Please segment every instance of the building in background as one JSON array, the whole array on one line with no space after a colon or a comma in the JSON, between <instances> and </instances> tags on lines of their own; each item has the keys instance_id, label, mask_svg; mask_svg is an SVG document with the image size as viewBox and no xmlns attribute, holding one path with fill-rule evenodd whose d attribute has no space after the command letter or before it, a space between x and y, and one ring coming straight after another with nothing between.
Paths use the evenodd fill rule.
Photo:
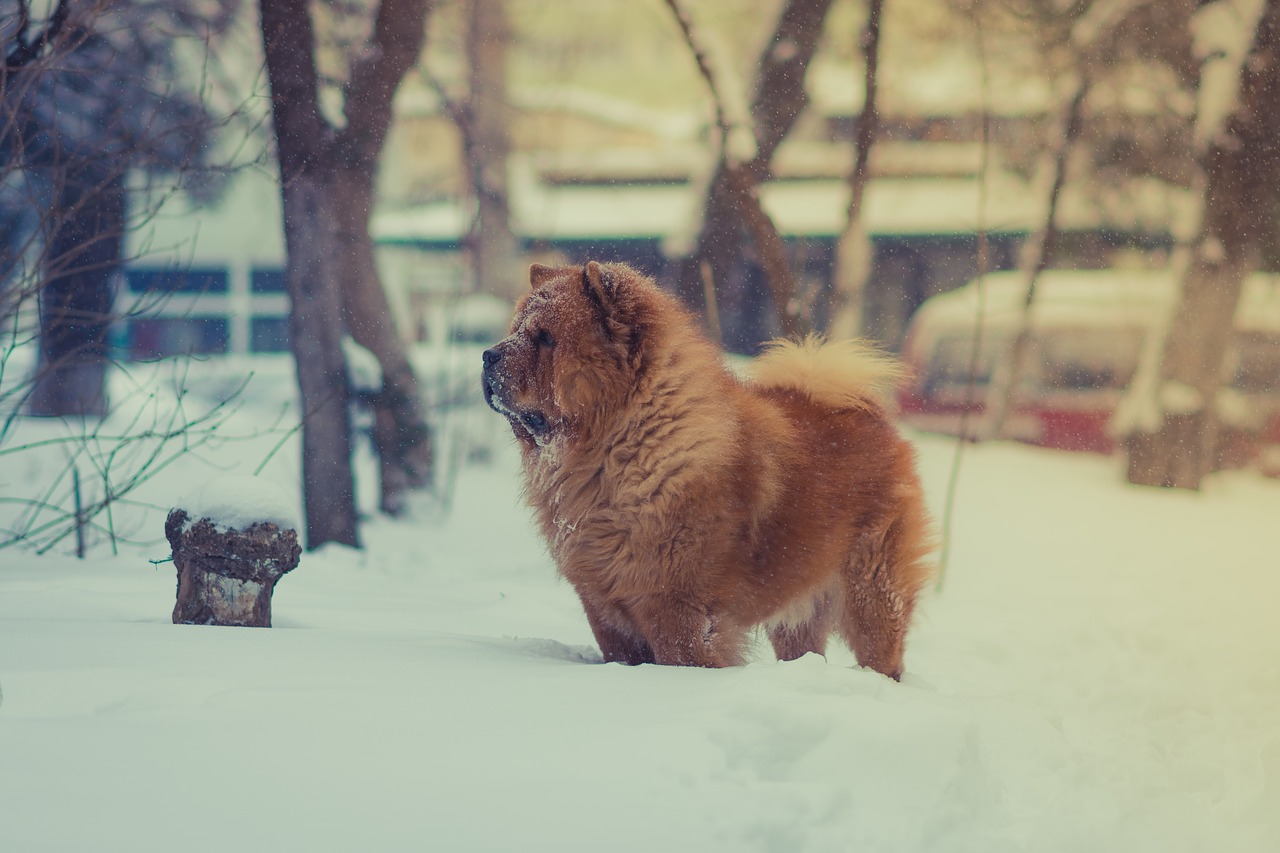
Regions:
<instances>
[{"instance_id":1,"label":"building in background","mask_svg":"<svg viewBox=\"0 0 1280 853\"><path fill-rule=\"evenodd\" d=\"M513 112L508 180L512 227L528 260L623 260L661 278L666 260L692 239L711 162L708 99L687 50L660 1L545 0L509 5L513 31L508 76ZM982 156L983 110L989 111L989 132L1006 141L1033 138L1051 100L1044 82L1024 76L991 83L992 102L980 101L981 65L964 39L947 39L925 25L895 28L882 53L882 137L874 151L864 214L875 252L867 300L867 329L896 349L912 312L928 297L971 280L980 268L1012 268L1022 241L1042 223L1044 201L1022 165ZM117 351L131 358L287 350L287 310L279 198L270 169L256 167L239 172L219 206L201 210L176 198L132 238L131 262L121 278ZM384 153L372 230L384 283L406 338L427 343L450 334L439 319L463 295L494 288L471 280L469 252L474 215L458 131L423 75L410 74L396 99L397 116ZM855 49L857 3L837 3L828 30L849 37L822 50L809 72L810 108L777 155L774 177L761 190L764 205L787 240L804 288L812 294L828 287L835 240L843 230L853 127L861 108L860 63ZM1172 221L1188 204L1181 190L1153 185L1126 189L1123 204L1111 206L1091 190L1069 186L1062 204L1063 265L1095 269L1137 258L1153 263L1170 247ZM693 4L748 73L772 21L754 1ZM449 3L430 29L429 64L445 91L463 77L458 57L450 53ZM987 250L979 260L979 233Z\"/></svg>"}]
</instances>

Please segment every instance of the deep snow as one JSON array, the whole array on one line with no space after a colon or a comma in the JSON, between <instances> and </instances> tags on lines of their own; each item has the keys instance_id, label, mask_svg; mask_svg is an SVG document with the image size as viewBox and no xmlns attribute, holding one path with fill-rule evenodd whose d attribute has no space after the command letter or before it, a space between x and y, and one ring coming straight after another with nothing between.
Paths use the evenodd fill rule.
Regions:
<instances>
[{"instance_id":1,"label":"deep snow","mask_svg":"<svg viewBox=\"0 0 1280 853\"><path fill-rule=\"evenodd\" d=\"M463 447L450 511L423 500L408 521L369 520L362 552L332 546L308 555L276 588L272 630L171 625L175 580L161 532L166 506L219 472L250 475L284 433L214 442L176 461L133 495L150 506L121 506L114 524L150 544L93 544L89 560L0 549L0 849L5 851L298 850L600 851L1267 851L1280 850L1280 654L1279 483L1241 472L1214 475L1200 495L1126 487L1117 461L996 443L963 451L946 582L921 604L902 685L854 668L847 650L778 665L761 652L749 667L720 671L601 665L575 597L555 573L518 497L515 452L496 415L471 407L452 411L444 448ZM223 434L245 434L272 421L287 392L285 371L260 370ZM61 457L57 447L0 457L0 495L31 495ZM955 444L918 435L923 477L939 513ZM291 488L297 477L296 435L265 465L262 477ZM193 371L188 409L225 385L207 365ZM22 421L6 448L60 428Z\"/></svg>"}]
</instances>

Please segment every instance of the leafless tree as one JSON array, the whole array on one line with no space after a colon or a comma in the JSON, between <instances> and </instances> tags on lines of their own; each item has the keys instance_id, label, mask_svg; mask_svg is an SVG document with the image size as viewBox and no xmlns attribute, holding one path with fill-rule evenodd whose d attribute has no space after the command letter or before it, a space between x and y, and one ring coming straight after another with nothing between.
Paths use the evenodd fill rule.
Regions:
<instances>
[{"instance_id":1,"label":"leafless tree","mask_svg":"<svg viewBox=\"0 0 1280 853\"><path fill-rule=\"evenodd\" d=\"M755 141L753 156L743 160L736 158L729 142L729 129L723 103L722 81L705 55L689 16L676 0L666 0L678 20L716 103L722 133L719 154L704 206L701 229L692 252L680 262L676 288L690 305L703 303L704 278L708 270L722 295L727 292L744 260L744 237L749 237L756 250L783 333L794 336L805 332L809 324L795 300L799 287L787 257L783 240L761 203L757 187L770 176L773 157L808 103L804 82L808 64L818 46L831 0L788 0L761 55L750 110L750 132Z\"/></svg>"},{"instance_id":2,"label":"leafless tree","mask_svg":"<svg viewBox=\"0 0 1280 853\"><path fill-rule=\"evenodd\" d=\"M377 6L365 45L347 55L349 70L341 87L344 124L337 126L326 118L321 103L322 80L318 69L316 32L309 0L260 0L261 21L282 190L292 340L306 420L303 432L304 491L308 548L330 542L359 543L352 474L348 376L340 341L346 332L377 357L382 369L383 387L375 399L375 444L382 458L383 510L398 512L406 488L426 484L430 475L430 441L417 383L376 271L368 225L373 199L373 179L391 119L392 98L405 74L417 62L424 39L429 0L384 0Z\"/></svg>"},{"instance_id":3,"label":"leafless tree","mask_svg":"<svg viewBox=\"0 0 1280 853\"><path fill-rule=\"evenodd\" d=\"M1001 38L1028 38L1038 64L1023 71L1043 75L1064 93L1056 114L1042 124L1046 131L1038 150L1020 142L1014 148L1006 139L1000 146L1004 164L1037 179L1034 190L1041 198L1041 220L1023 246L1019 261L1024 293L1019 324L1004 346L986 396L987 408L977 433L985 438L1002 437L1031 353L1030 319L1040 273L1062 260L1058 255L1061 234L1060 200L1067 185L1105 210L1133 203L1131 191L1153 178L1168 186L1188 187L1196 170L1189 132L1193 121L1184 104L1194 97L1197 75L1192 55L1189 22L1195 0L1076 0L1065 4L1049 0L958 0L958 10L974 19L975 26L993 28ZM1140 92L1141 109L1128 106Z\"/></svg>"},{"instance_id":4,"label":"leafless tree","mask_svg":"<svg viewBox=\"0 0 1280 853\"><path fill-rule=\"evenodd\" d=\"M216 88L206 76L211 68L190 58L206 54L232 23L238 0L106 0L36 3L23 0L0 10L0 333L0 465L13 470L17 460L39 459L40 479L24 494L5 494L0 544L49 551L73 536L81 556L97 536L116 544L140 533L117 524L117 509L135 503L133 493L177 459L218 439L234 404L225 398L201 413L150 386L108 402L105 389L108 326L117 319L112 299L126 237L144 227L162 202L180 189L196 202L213 200L228 169L212 157L214 133L240 116L211 106ZM63 417L62 430L41 429L39 439L21 437L23 414ZM34 373L28 373L27 352L38 349ZM109 402L125 412L118 418L106 417Z\"/></svg>"},{"instance_id":5,"label":"leafless tree","mask_svg":"<svg viewBox=\"0 0 1280 853\"><path fill-rule=\"evenodd\" d=\"M475 284L482 291L515 298L523 289L527 275L517 267L519 243L511 227L507 168L511 146L512 109L508 101L506 83L507 57L512 37L505 0L463 0L465 19L462 50L468 72L466 85L459 91L452 91L423 64L424 79L435 91L458 132L469 185L476 206L466 241L470 253Z\"/></svg>"},{"instance_id":6,"label":"leafless tree","mask_svg":"<svg viewBox=\"0 0 1280 853\"><path fill-rule=\"evenodd\" d=\"M205 106L199 86L185 79L176 56L180 41L206 41L226 28L236 5L235 0L160 2L156 0L96 0L82 4L63 0L40 5L21 0L0 12L0 156L0 215L6 226L0 245L0 316L10 321L10 346L25 335L39 333L40 357L35 376L22 392L33 415L100 415L105 413L106 332L111 321L113 275L121 261L122 239L148 213L146 203L126 204L126 176L131 173L163 174L169 186L199 183L209 172L206 157L210 135L219 121ZM38 331L21 329L17 309L28 301L38 302Z\"/></svg>"},{"instance_id":7,"label":"leafless tree","mask_svg":"<svg viewBox=\"0 0 1280 853\"><path fill-rule=\"evenodd\" d=\"M1227 2L1187 0L1077 0L1064 6L1051 0L998 0L995 5L1014 12L1040 30L1047 56L1056 53L1080 83L1064 114L1063 128L1048 148L1065 156L1074 140L1082 168L1076 187L1091 191L1102 204L1119 189L1121 196L1140 179L1150 178L1192 190L1199 200L1198 225L1174 224L1177 246L1170 266L1183 287L1175 311L1148 341L1140 368L1112 427L1125 438L1131 482L1197 489L1203 475L1215 466L1219 432L1216 399L1227 376L1234 318L1245 276L1262 266L1264 253L1274 246L1275 185L1280 173L1280 122L1271 106L1280 87L1280 39L1275 2L1260 4L1256 33L1244 33L1249 49L1234 57L1214 46L1196 48L1196 37L1225 32L1226 19L1240 19L1242 6ZM1028 244L1023 267L1028 276L1026 307L1034 300L1036 272L1050 263L1056 231L1052 203L1043 228ZM999 414L1010 409L1023 347L1016 346L999 374L1007 380L992 389L994 433L999 433ZM1238 91L1226 91L1210 78L1229 66L1240 71ZM1052 199L1060 188L1067 158L1058 155ZM1143 109L1131 110L1124 102L1136 92L1142 92ZM1212 26L1202 26L1204 14L1221 15ZM1235 107L1226 115L1217 114L1224 103Z\"/></svg>"},{"instance_id":8,"label":"leafless tree","mask_svg":"<svg viewBox=\"0 0 1280 853\"><path fill-rule=\"evenodd\" d=\"M1075 61L1074 85L1061 110L1051 133L1043 171L1048 179L1043 201L1043 219L1023 247L1018 266L1026 282L1017 328L995 370L987 396L987 407L979 435L985 438L1004 438L1008 420L1030 351L1031 313L1040 277L1052 263L1061 233L1059 217L1061 196L1068 177L1068 166L1082 133L1085 103L1091 88L1099 36L1107 37L1130 3L1112 3L1076 2L1063 11L1053 7L1043 10L1038 21L1040 31L1048 34L1047 41L1060 48L1065 45ZM1090 11L1109 16L1107 21L1090 21L1086 17Z\"/></svg>"},{"instance_id":9,"label":"leafless tree","mask_svg":"<svg viewBox=\"0 0 1280 853\"><path fill-rule=\"evenodd\" d=\"M1265 0L1247 54L1233 59L1239 63L1238 90L1231 110L1217 124L1204 114L1225 93L1210 90L1204 74L1201 79L1202 94L1198 137L1204 142L1199 162L1203 177L1201 226L1186 254L1180 299L1162 338L1155 381L1133 391L1152 418L1133 417L1128 443L1128 477L1134 483L1196 489L1213 466L1218 428L1216 400L1227 376L1226 361L1244 277L1261 266L1263 249L1273 237L1280 167L1280 112L1274 108L1280 92L1280 0ZM1221 1L1201 6L1220 8L1229 5Z\"/></svg>"}]
</instances>

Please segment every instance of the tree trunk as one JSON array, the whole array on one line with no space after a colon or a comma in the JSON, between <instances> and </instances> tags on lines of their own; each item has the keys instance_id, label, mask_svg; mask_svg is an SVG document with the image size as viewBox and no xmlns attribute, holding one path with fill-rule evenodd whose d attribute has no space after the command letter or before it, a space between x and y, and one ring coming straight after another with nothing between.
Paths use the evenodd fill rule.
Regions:
<instances>
[{"instance_id":1,"label":"tree trunk","mask_svg":"<svg viewBox=\"0 0 1280 853\"><path fill-rule=\"evenodd\" d=\"M1213 137L1202 162L1205 174L1204 221L1183 282L1181 297L1165 338L1157 398L1160 415L1154 432L1137 432L1127 437L1129 481L1140 484L1199 489L1203 476L1213 468L1217 430L1216 395L1225 378L1224 363L1232 338L1234 317L1245 277L1260 265L1262 238L1274 221L1275 185L1280 176L1280 112L1274 108L1280 88L1280 0L1268 0L1259 19L1252 47L1241 68L1238 101L1222 132Z\"/></svg>"},{"instance_id":2,"label":"tree trunk","mask_svg":"<svg viewBox=\"0 0 1280 853\"><path fill-rule=\"evenodd\" d=\"M802 314L797 299L799 291L798 282L787 257L785 242L772 219L763 208L756 183L747 168L730 165L726 172L729 189L729 200L755 246L775 310L777 320L783 335L790 338L799 338L809 331L809 319Z\"/></svg>"},{"instance_id":3,"label":"tree trunk","mask_svg":"<svg viewBox=\"0 0 1280 853\"><path fill-rule=\"evenodd\" d=\"M779 17L775 31L758 61L759 74L751 109L754 136L758 147L751 164L752 175L758 180L767 175L774 155L791 130L808 103L805 80L809 63L818 46L827 14L833 0L788 0Z\"/></svg>"},{"instance_id":4,"label":"tree trunk","mask_svg":"<svg viewBox=\"0 0 1280 853\"><path fill-rule=\"evenodd\" d=\"M372 401L374 420L374 446L380 460L381 510L392 515L402 512L408 492L428 486L431 478L431 450L429 428L404 337L397 330L376 267L373 244L368 229L373 203L374 178L390 123L394 95L407 71L417 62L425 36L428 0L382 0L377 9L369 50L352 63L352 72L343 92L346 127L334 132L333 145L319 153L333 164L339 233L343 246L343 301L349 330L355 340L375 355L382 371L382 387Z\"/></svg>"},{"instance_id":5,"label":"tree trunk","mask_svg":"<svg viewBox=\"0 0 1280 853\"><path fill-rule=\"evenodd\" d=\"M313 29L308 0L260 0L261 20L283 196L293 344L304 408L303 444L304 498L309 549L329 541L358 545L352 469L348 377L341 345L345 319L354 338L379 358L384 386L375 403L375 442L383 456L383 509L398 511L405 488L427 483L431 456L426 423L404 342L395 328L377 273L368 229L374 175L391 119L393 97L405 73L417 60L425 34L428 0L383 0L377 7L369 48L352 61L350 77L343 90L346 125L338 131L321 116Z\"/></svg>"},{"instance_id":6,"label":"tree trunk","mask_svg":"<svg viewBox=\"0 0 1280 853\"><path fill-rule=\"evenodd\" d=\"M776 313L784 334L795 335L807 330L807 322L799 316L796 303L797 282L786 256L784 240L760 203L757 187L769 175L772 158L807 104L804 82L808 64L817 46L831 0L788 0L780 15L774 33L757 63L760 70L750 111L756 145L756 154L748 163L735 163L723 148L704 206L702 227L691 255L679 263L677 291L688 304L698 307L703 301L703 268L706 264L720 293L745 279L737 274L744 263L744 229L756 247ZM720 314L726 342L732 345L742 337L742 330L734 327L734 312ZM699 57L699 66L718 105L717 115L724 116L723 97L705 62ZM745 302L747 294L729 294L725 302ZM687 28L685 33L696 56L700 52Z\"/></svg>"},{"instance_id":7,"label":"tree trunk","mask_svg":"<svg viewBox=\"0 0 1280 853\"><path fill-rule=\"evenodd\" d=\"M359 546L351 452L350 388L347 366L342 348L344 303L340 277L343 267L335 206L339 203L332 174L297 173L283 183L283 207L288 258L286 274L290 300L290 332L302 402L303 428L303 480L308 549L333 541L353 546Z\"/></svg>"},{"instance_id":8,"label":"tree trunk","mask_svg":"<svg viewBox=\"0 0 1280 853\"><path fill-rule=\"evenodd\" d=\"M511 229L507 169L510 147L509 131L511 119L506 90L506 55L510 37L504 0L471 0L467 47L471 71L470 104L471 164L472 180L477 202L476 227L472 235L473 267L478 290L514 299L527 288L527 274L518 269L518 242Z\"/></svg>"},{"instance_id":9,"label":"tree trunk","mask_svg":"<svg viewBox=\"0 0 1280 853\"><path fill-rule=\"evenodd\" d=\"M303 481L307 547L313 549L331 541L354 546L359 544L352 466L348 371L342 348L343 314L341 247L334 208L335 172L330 162L333 132L320 116L312 29L307 0L261 0L262 29L280 171L286 251L286 277L290 300L290 329L302 404Z\"/></svg>"},{"instance_id":10,"label":"tree trunk","mask_svg":"<svg viewBox=\"0 0 1280 853\"><path fill-rule=\"evenodd\" d=\"M708 190L703 213L703 220L697 243L690 255L680 260L675 283L676 293L686 305L704 316L708 316L712 310L708 299L717 295L730 304L736 301L730 291L735 274L742 259L742 228L733 206L733 195L728 188L727 162L721 158ZM736 320L737 312L721 306L721 320L724 343L732 349L738 349L751 342L740 342ZM707 292L703 275L704 266L714 285L714 292Z\"/></svg>"},{"instance_id":11,"label":"tree trunk","mask_svg":"<svg viewBox=\"0 0 1280 853\"><path fill-rule=\"evenodd\" d=\"M862 37L864 60L864 105L857 119L854 142L854 161L848 179L850 194L844 229L837 242L833 275L834 285L832 318L829 324L829 335L836 339L861 337L864 332L865 292L872 265L872 244L861 214L866 188L870 181L869 159L879 125L877 94L880 25L884 0L869 0L866 25Z\"/></svg>"},{"instance_id":12,"label":"tree trunk","mask_svg":"<svg viewBox=\"0 0 1280 853\"><path fill-rule=\"evenodd\" d=\"M375 356L382 370L382 387L370 401L374 418L373 443L380 462L381 510L389 515L402 513L407 494L431 483L432 449L425 414L403 336L393 322L389 303L376 273L373 244L368 228L373 192L370 174L364 170L341 168L337 171L333 192L341 252L344 317L353 339Z\"/></svg>"},{"instance_id":13,"label":"tree trunk","mask_svg":"<svg viewBox=\"0 0 1280 853\"><path fill-rule=\"evenodd\" d=\"M118 266L124 230L124 182L121 174L102 179L85 170L57 175L57 215L46 243L46 277L40 288L40 357L29 405L32 414L46 416L105 416L107 409L105 377L107 363L106 340L112 312L112 278Z\"/></svg>"}]
</instances>

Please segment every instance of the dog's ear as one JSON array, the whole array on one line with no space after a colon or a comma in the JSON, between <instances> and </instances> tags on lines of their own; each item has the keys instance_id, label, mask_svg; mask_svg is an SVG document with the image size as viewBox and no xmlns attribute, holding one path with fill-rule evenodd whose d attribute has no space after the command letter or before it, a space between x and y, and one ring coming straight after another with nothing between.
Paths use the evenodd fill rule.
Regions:
<instances>
[{"instance_id":1,"label":"dog's ear","mask_svg":"<svg viewBox=\"0 0 1280 853\"><path fill-rule=\"evenodd\" d=\"M557 272L556 268L537 263L533 263L530 267L529 273L532 290L536 290L543 286L555 276Z\"/></svg>"},{"instance_id":2,"label":"dog's ear","mask_svg":"<svg viewBox=\"0 0 1280 853\"><path fill-rule=\"evenodd\" d=\"M607 310L614 301L616 286L613 276L599 262L591 261L585 265L583 277L584 286L591 297Z\"/></svg>"}]
</instances>

